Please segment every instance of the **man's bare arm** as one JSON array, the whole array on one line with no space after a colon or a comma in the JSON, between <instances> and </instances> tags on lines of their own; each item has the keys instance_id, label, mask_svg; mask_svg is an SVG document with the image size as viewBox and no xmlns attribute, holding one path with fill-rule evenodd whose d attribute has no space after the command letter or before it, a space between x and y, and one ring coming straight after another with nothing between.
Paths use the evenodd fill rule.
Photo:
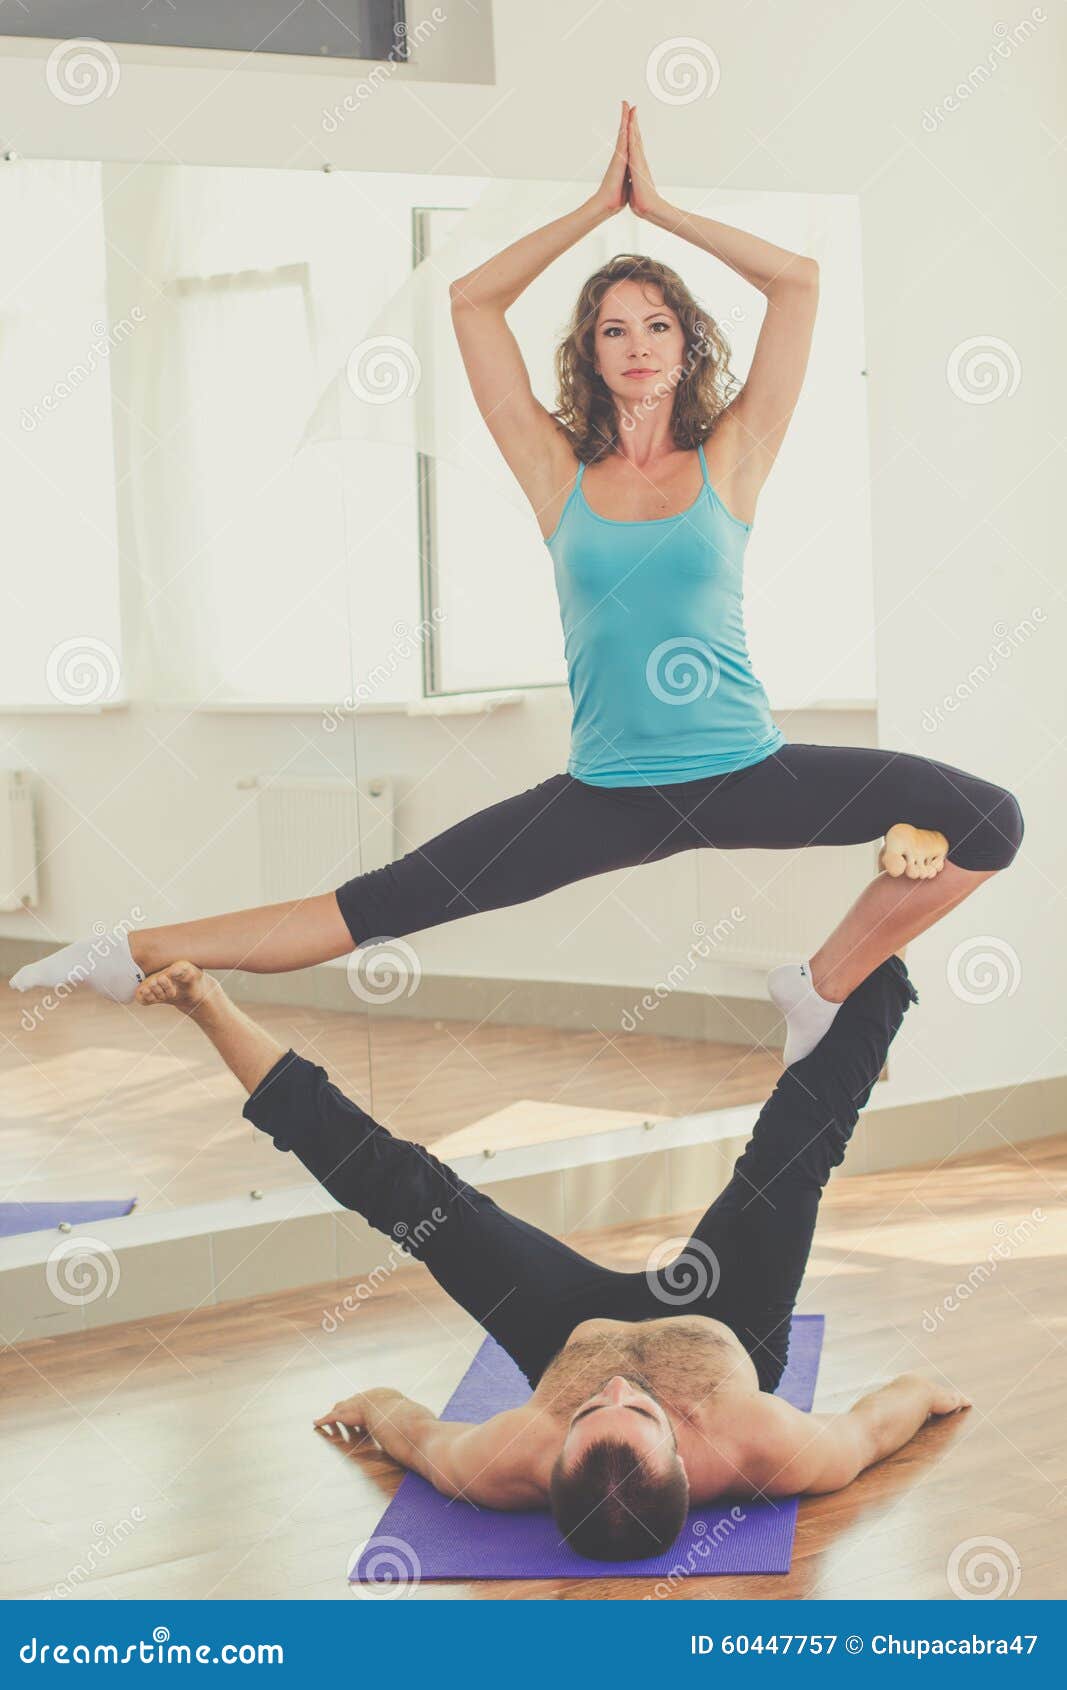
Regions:
<instances>
[{"instance_id":1,"label":"man's bare arm","mask_svg":"<svg viewBox=\"0 0 1067 1690\"><path fill-rule=\"evenodd\" d=\"M545 1500L544 1490L533 1480L524 1457L529 1451L530 1415L526 1409L509 1410L481 1424L441 1421L426 1408L389 1388L376 1388L347 1398L313 1423L317 1427L345 1426L373 1437L386 1454L426 1479L443 1494L501 1509L534 1508Z\"/></svg>"},{"instance_id":2,"label":"man's bare arm","mask_svg":"<svg viewBox=\"0 0 1067 1690\"><path fill-rule=\"evenodd\" d=\"M816 1494L837 1490L851 1483L862 1471L906 1445L931 1415L944 1415L972 1405L960 1391L908 1372L862 1397L848 1411L835 1415L803 1414L777 1397L761 1394L759 1407L748 1423L753 1445L745 1466L765 1496Z\"/></svg>"}]
</instances>

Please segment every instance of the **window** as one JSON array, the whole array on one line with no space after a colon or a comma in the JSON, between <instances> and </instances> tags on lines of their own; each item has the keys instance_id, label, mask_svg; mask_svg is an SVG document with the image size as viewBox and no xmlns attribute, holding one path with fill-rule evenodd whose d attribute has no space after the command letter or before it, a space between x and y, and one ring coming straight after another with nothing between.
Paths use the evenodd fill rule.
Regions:
<instances>
[{"instance_id":1,"label":"window","mask_svg":"<svg viewBox=\"0 0 1067 1690\"><path fill-rule=\"evenodd\" d=\"M406 56L406 8L404 0L330 0L330 5L295 6L292 0L229 0L222 6L215 0L182 0L181 7L145 5L144 0L21 0L20 6L6 9L1 34L63 40L91 37L98 41L349 58L403 60Z\"/></svg>"}]
</instances>

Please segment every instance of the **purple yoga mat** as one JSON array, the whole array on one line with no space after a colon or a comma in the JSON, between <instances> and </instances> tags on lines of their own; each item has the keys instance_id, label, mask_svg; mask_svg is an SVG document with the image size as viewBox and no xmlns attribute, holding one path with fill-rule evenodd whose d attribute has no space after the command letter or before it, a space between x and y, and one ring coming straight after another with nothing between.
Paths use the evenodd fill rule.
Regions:
<instances>
[{"instance_id":1,"label":"purple yoga mat","mask_svg":"<svg viewBox=\"0 0 1067 1690\"><path fill-rule=\"evenodd\" d=\"M119 1200L103 1200L0 1203L0 1237L57 1228L61 1221L75 1224L124 1216L132 1210L136 1198Z\"/></svg>"},{"instance_id":2,"label":"purple yoga mat","mask_svg":"<svg viewBox=\"0 0 1067 1690\"><path fill-rule=\"evenodd\" d=\"M583 1558L562 1542L550 1512L499 1512L443 1496L418 1475L406 1474L372 1537L361 1548L349 1571L350 1581L378 1587L435 1578L666 1577L789 1572L798 1506L797 1498L711 1504L692 1511L679 1538L665 1553L645 1560L609 1563ZM532 1393L524 1375L493 1339L487 1337L440 1418L480 1423L499 1411L522 1405ZM813 1402L825 1321L822 1315L792 1316L788 1366L775 1394L806 1412Z\"/></svg>"}]
</instances>

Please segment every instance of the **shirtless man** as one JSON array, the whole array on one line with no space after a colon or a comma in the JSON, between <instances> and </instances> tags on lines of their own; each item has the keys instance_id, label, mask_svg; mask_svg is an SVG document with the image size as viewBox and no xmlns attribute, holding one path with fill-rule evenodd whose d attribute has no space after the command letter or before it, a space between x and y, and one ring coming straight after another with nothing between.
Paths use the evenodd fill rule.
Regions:
<instances>
[{"instance_id":1,"label":"shirtless man","mask_svg":"<svg viewBox=\"0 0 1067 1690\"><path fill-rule=\"evenodd\" d=\"M141 1003L171 1003L199 1024L249 1094L242 1115L298 1157L336 1199L403 1244L511 1355L534 1387L529 1402L476 1425L445 1422L393 1389L370 1389L335 1404L314 1426L369 1433L388 1454L447 1494L499 1509L551 1508L562 1533L578 1554L604 1560L640 1559L664 1551L682 1530L689 1507L725 1495L760 1498L834 1491L909 1441L928 1418L971 1406L962 1393L914 1373L900 1375L837 1415L805 1414L772 1394L786 1365L791 1314L806 1265L822 1190L844 1151L915 991L899 954L878 966L845 1001L815 1050L782 1073L725 1188L708 1209L682 1253L666 1266L628 1273L606 1269L505 1211L423 1148L394 1137L333 1085L324 1069L282 1047L229 1000L219 983L186 960L150 976L136 989Z\"/></svg>"}]
</instances>

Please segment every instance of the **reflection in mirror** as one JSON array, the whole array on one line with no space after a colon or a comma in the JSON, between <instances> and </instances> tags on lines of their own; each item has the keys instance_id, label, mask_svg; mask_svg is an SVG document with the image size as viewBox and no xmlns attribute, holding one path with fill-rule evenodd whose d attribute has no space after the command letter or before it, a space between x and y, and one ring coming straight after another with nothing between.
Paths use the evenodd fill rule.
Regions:
<instances>
[{"instance_id":1,"label":"reflection in mirror","mask_svg":"<svg viewBox=\"0 0 1067 1690\"><path fill-rule=\"evenodd\" d=\"M454 1157L540 1144L547 1165L573 1141L762 1099L781 1070L765 969L811 946L870 876L874 853L679 849L613 868L618 837L605 807L550 830L539 821L562 796L573 719L557 577L532 504L479 411L449 307L449 284L582 200L577 185L395 175L18 161L0 169L5 245L0 361L4 382L2 491L12 545L1 678L7 791L37 818L36 841L24 832L0 926L5 974L82 936L125 927L197 955L276 1038L310 1056L390 1129ZM876 744L858 228L847 196L721 195L723 218L821 260L821 307L805 389L745 549L746 624L753 668L790 740ZM198 1032L171 1011L110 1002L89 985L5 997L12 1037L1 1056L17 1121L8 1195L124 1197L158 1209L311 1180L240 1117L240 1097ZM539 402L557 407L555 356L585 279L618 252L641 251L675 268L727 338L732 372L743 382L763 320L764 300L725 265L627 213L589 229L521 294L507 316ZM477 887L431 842L477 824L486 811L508 810ZM356 950L333 890L371 927ZM678 189L673 203L706 209L707 196ZM827 498L829 461L850 498Z\"/></svg>"}]
</instances>

